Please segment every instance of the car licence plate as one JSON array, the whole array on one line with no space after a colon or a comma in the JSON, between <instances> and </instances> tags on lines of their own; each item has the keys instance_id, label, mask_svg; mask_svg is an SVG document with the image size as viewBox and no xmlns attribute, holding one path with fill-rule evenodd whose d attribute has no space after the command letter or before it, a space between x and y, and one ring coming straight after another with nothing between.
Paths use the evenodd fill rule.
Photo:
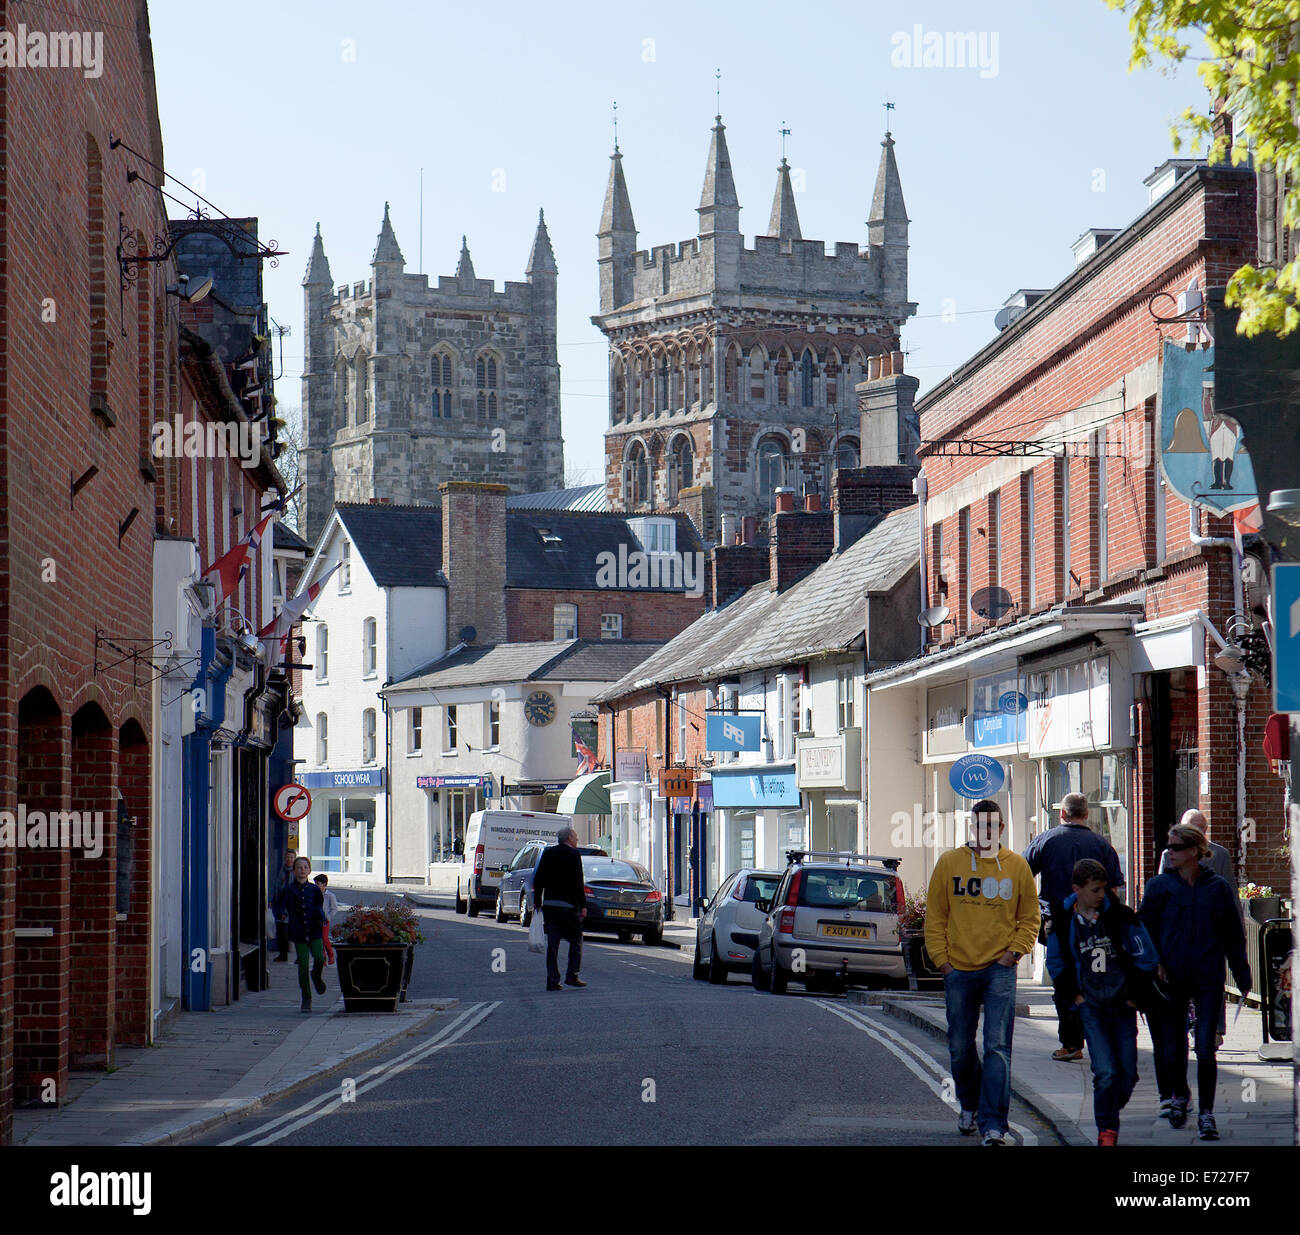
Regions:
<instances>
[{"instance_id":1,"label":"car licence plate","mask_svg":"<svg viewBox=\"0 0 1300 1235\"><path fill-rule=\"evenodd\" d=\"M861 926L857 925L821 924L820 929L820 934L825 937L864 939L872 939L874 935L874 927L870 925Z\"/></svg>"},{"instance_id":2,"label":"car licence plate","mask_svg":"<svg viewBox=\"0 0 1300 1235\"><path fill-rule=\"evenodd\" d=\"M627 918L631 919L636 917L636 911L627 909L610 909L606 911L606 916L613 918Z\"/></svg>"}]
</instances>

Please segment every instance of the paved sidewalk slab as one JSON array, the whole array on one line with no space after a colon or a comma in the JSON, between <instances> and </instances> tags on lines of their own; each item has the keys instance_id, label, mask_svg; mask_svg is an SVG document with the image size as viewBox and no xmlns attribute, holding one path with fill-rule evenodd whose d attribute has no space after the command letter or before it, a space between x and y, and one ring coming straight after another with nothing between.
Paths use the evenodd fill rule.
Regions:
<instances>
[{"instance_id":1,"label":"paved sidewalk slab","mask_svg":"<svg viewBox=\"0 0 1300 1235\"><path fill-rule=\"evenodd\" d=\"M1216 1120L1223 1145L1295 1145L1290 1063L1261 1060L1258 1053L1262 1038L1259 1012L1246 1007L1237 1019L1235 1004L1228 1007L1228 1032L1217 1056L1219 1066L1215 1105ZM1086 1053L1082 1062L1060 1063L1050 1057L1060 1043L1050 988L1020 984L1016 1002L1027 1007L1028 1015L1017 1015L1013 1039L1012 1088L1015 1095L1049 1121L1069 1144L1095 1145L1096 1131L1092 1116L1092 1076ZM1151 1041L1145 1022L1139 1019L1139 1084L1121 1117L1120 1144L1212 1147L1216 1143L1198 1141L1195 1110L1196 1072L1194 1053L1189 1056L1189 1081L1193 1098L1187 1126L1175 1131L1159 1114ZM941 995L883 998L879 1002L888 1014L908 1021L946 1040L946 1019Z\"/></svg>"},{"instance_id":2,"label":"paved sidewalk slab","mask_svg":"<svg viewBox=\"0 0 1300 1235\"><path fill-rule=\"evenodd\" d=\"M208 1013L184 1013L175 1018L152 1047L119 1049L114 1072L75 1072L63 1107L15 1110L13 1142L17 1145L148 1145L180 1143L215 1125L242 1116L423 1029L439 1019L451 1020L458 999L424 999L400 1004L396 1013L345 1013L333 969L326 969L327 994L314 996L311 1015L300 1013L296 965L271 961L271 987Z\"/></svg>"}]
</instances>

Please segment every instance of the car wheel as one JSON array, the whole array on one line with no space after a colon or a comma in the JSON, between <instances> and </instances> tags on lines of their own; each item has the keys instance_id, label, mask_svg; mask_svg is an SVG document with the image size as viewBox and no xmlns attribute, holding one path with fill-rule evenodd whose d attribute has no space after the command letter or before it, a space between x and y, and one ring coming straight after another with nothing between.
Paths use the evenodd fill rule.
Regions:
<instances>
[{"instance_id":1,"label":"car wheel","mask_svg":"<svg viewBox=\"0 0 1300 1235\"><path fill-rule=\"evenodd\" d=\"M456 914L465 914L467 910L466 901L461 896L459 881L457 885L455 904L455 910Z\"/></svg>"},{"instance_id":2,"label":"car wheel","mask_svg":"<svg viewBox=\"0 0 1300 1235\"><path fill-rule=\"evenodd\" d=\"M649 946L659 946L663 940L663 932L661 928L653 928L643 932L643 943Z\"/></svg>"},{"instance_id":3,"label":"car wheel","mask_svg":"<svg viewBox=\"0 0 1300 1235\"><path fill-rule=\"evenodd\" d=\"M710 964L702 959L702 946L698 929L697 931L696 947L692 965L692 977L696 980L703 980L710 975Z\"/></svg>"},{"instance_id":4,"label":"car wheel","mask_svg":"<svg viewBox=\"0 0 1300 1235\"><path fill-rule=\"evenodd\" d=\"M472 897L467 890L467 896L466 900L467 906L467 913L470 918L474 918L478 916L480 909L479 902Z\"/></svg>"},{"instance_id":5,"label":"car wheel","mask_svg":"<svg viewBox=\"0 0 1300 1235\"><path fill-rule=\"evenodd\" d=\"M719 958L717 950L715 934L711 942L711 952L708 973L708 979L711 984L726 984L728 971Z\"/></svg>"},{"instance_id":6,"label":"car wheel","mask_svg":"<svg viewBox=\"0 0 1300 1235\"><path fill-rule=\"evenodd\" d=\"M532 918L532 910L528 908L526 889L520 894L520 925L526 928L530 925Z\"/></svg>"},{"instance_id":7,"label":"car wheel","mask_svg":"<svg viewBox=\"0 0 1300 1235\"><path fill-rule=\"evenodd\" d=\"M782 967L776 959L775 948L773 947L772 955L771 982L771 991L775 994L786 994L788 983L791 976L791 971Z\"/></svg>"},{"instance_id":8,"label":"car wheel","mask_svg":"<svg viewBox=\"0 0 1300 1235\"><path fill-rule=\"evenodd\" d=\"M759 991L769 991L771 984L771 975L763 969L758 951L754 951L751 967L751 982L754 988Z\"/></svg>"},{"instance_id":9,"label":"car wheel","mask_svg":"<svg viewBox=\"0 0 1300 1235\"><path fill-rule=\"evenodd\" d=\"M495 909L495 921L498 923L505 923L507 918L503 908L504 904L504 896L499 891Z\"/></svg>"}]
</instances>

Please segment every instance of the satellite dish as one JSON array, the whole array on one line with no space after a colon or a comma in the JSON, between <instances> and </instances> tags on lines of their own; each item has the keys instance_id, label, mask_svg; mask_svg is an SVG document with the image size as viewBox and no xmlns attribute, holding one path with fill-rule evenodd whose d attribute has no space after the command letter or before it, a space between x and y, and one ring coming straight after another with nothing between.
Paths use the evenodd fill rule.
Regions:
<instances>
[{"instance_id":1,"label":"satellite dish","mask_svg":"<svg viewBox=\"0 0 1300 1235\"><path fill-rule=\"evenodd\" d=\"M994 325L999 332L1004 330L1026 312L1026 307L1017 305L1004 307L998 311L994 318Z\"/></svg>"},{"instance_id":2,"label":"satellite dish","mask_svg":"<svg viewBox=\"0 0 1300 1235\"><path fill-rule=\"evenodd\" d=\"M923 627L937 627L949 619L950 611L946 605L938 605L926 609L919 614L917 620Z\"/></svg>"},{"instance_id":3,"label":"satellite dish","mask_svg":"<svg viewBox=\"0 0 1300 1235\"><path fill-rule=\"evenodd\" d=\"M985 587L977 590L970 599L970 609L973 614L991 621L996 621L1015 608L1015 603L1009 592L1000 587Z\"/></svg>"},{"instance_id":4,"label":"satellite dish","mask_svg":"<svg viewBox=\"0 0 1300 1235\"><path fill-rule=\"evenodd\" d=\"M462 643L469 644L473 643L477 634L476 628L470 624L461 628L458 634L458 638Z\"/></svg>"}]
</instances>

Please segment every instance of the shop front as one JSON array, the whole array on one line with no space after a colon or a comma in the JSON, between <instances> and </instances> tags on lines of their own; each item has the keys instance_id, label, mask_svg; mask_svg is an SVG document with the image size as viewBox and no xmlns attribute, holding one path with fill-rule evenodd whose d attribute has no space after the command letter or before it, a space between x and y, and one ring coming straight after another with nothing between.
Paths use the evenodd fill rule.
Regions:
<instances>
[{"instance_id":1,"label":"shop front","mask_svg":"<svg viewBox=\"0 0 1300 1235\"><path fill-rule=\"evenodd\" d=\"M459 863L464 852L464 838L469 818L476 811L494 805L494 782L490 774L463 774L459 775L420 775L415 778L416 787L425 793L430 867Z\"/></svg>"},{"instance_id":2,"label":"shop front","mask_svg":"<svg viewBox=\"0 0 1300 1235\"><path fill-rule=\"evenodd\" d=\"M783 764L762 764L714 769L712 775L714 809L725 874L743 867L771 870L784 870L787 849L808 847L808 828L794 762Z\"/></svg>"},{"instance_id":3,"label":"shop front","mask_svg":"<svg viewBox=\"0 0 1300 1235\"><path fill-rule=\"evenodd\" d=\"M302 773L298 779L312 794L311 810L299 830L299 851L310 857L314 871L372 878L379 882L385 879L386 813L385 771L381 767L354 770Z\"/></svg>"},{"instance_id":4,"label":"shop front","mask_svg":"<svg viewBox=\"0 0 1300 1235\"><path fill-rule=\"evenodd\" d=\"M807 796L810 846L813 850L840 852L862 852L860 834L861 772L861 730L850 727L831 737L799 736L797 751L797 786Z\"/></svg>"}]
</instances>

